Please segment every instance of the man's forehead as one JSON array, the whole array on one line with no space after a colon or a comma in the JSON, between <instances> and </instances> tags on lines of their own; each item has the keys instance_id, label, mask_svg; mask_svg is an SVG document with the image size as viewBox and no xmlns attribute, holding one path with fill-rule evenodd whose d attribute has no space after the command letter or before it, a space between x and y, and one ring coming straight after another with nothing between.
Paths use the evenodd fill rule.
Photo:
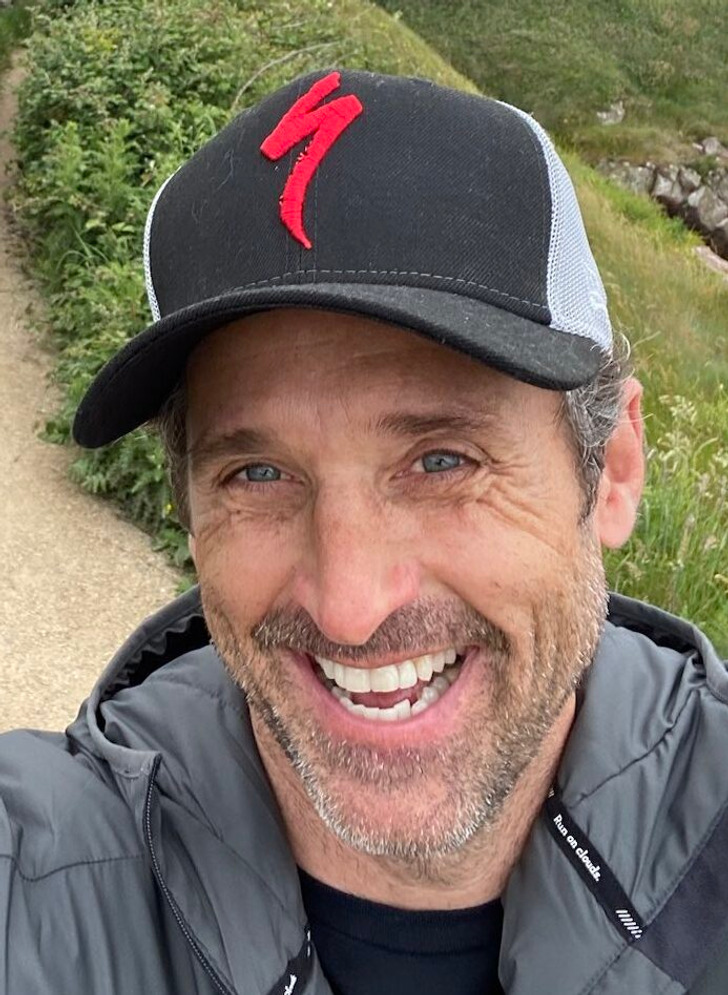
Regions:
<instances>
[{"instance_id":1,"label":"man's forehead","mask_svg":"<svg viewBox=\"0 0 728 995\"><path fill-rule=\"evenodd\" d=\"M264 393L268 384L301 383L328 377L350 383L356 375L366 383L369 377L391 375L398 378L403 387L430 386L440 380L445 386L455 378L465 387L469 383L503 389L520 383L481 362L409 329L375 320L365 316L305 309L280 309L252 315L227 325L208 335L193 353L187 366L187 379L194 389L213 379L223 384L239 379L256 392Z\"/></svg>"},{"instance_id":2,"label":"man's forehead","mask_svg":"<svg viewBox=\"0 0 728 995\"><path fill-rule=\"evenodd\" d=\"M195 446L204 439L223 437L244 429L261 433L286 425L295 428L298 419L318 420L322 429L346 416L356 422L360 434L413 436L445 428L462 431L480 431L501 413L503 406L522 403L516 396L533 389L472 359L410 331L358 316L289 309L252 316L214 332L196 351L188 367L189 440Z\"/></svg>"}]
</instances>

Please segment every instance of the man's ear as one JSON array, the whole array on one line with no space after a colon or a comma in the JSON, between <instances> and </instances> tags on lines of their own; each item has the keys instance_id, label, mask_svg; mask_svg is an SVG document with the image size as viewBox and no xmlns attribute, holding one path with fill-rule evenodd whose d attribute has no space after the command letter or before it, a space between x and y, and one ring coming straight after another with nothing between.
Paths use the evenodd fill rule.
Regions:
<instances>
[{"instance_id":1,"label":"man's ear","mask_svg":"<svg viewBox=\"0 0 728 995\"><path fill-rule=\"evenodd\" d=\"M195 536L190 532L188 535L188 547L190 555L196 568L197 568L196 551L196 543Z\"/></svg>"},{"instance_id":2,"label":"man's ear","mask_svg":"<svg viewBox=\"0 0 728 995\"><path fill-rule=\"evenodd\" d=\"M610 548L618 548L628 540L636 523L638 507L643 491L645 472L643 420L641 410L642 386L634 377L630 377L623 388L623 405L620 420L606 447L605 462L594 519L596 534L603 545Z\"/></svg>"}]
</instances>

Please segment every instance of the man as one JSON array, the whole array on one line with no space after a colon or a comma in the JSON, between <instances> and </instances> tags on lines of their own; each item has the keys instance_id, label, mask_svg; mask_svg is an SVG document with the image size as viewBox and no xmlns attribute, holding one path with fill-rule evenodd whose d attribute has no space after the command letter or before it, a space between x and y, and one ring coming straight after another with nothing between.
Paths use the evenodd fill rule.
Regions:
<instances>
[{"instance_id":1,"label":"man","mask_svg":"<svg viewBox=\"0 0 728 995\"><path fill-rule=\"evenodd\" d=\"M537 123L510 106L411 80L347 71L314 73L285 87L233 122L164 184L150 210L144 241L147 287L155 321L101 371L78 411L74 434L83 445L100 446L151 419L162 433L201 585L143 625L119 651L66 735L9 733L0 748L3 949L0 975L7 993L233 992L254 995L401 993L725 993L727 989L728 677L710 642L693 627L650 606L606 593L600 549L624 543L634 525L643 481L641 389L613 344L603 291L565 168Z\"/></svg>"}]
</instances>

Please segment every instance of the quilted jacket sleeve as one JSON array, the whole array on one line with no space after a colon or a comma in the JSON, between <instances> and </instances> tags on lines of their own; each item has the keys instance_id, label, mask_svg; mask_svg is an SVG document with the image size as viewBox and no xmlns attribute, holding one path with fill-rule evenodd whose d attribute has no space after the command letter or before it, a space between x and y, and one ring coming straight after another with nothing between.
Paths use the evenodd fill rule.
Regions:
<instances>
[{"instance_id":1,"label":"quilted jacket sleeve","mask_svg":"<svg viewBox=\"0 0 728 995\"><path fill-rule=\"evenodd\" d=\"M171 928L162 912L144 846L122 801L87 765L70 755L63 736L22 732L0 735L0 995L123 995L150 992L172 995L177 992L180 973L188 956L173 924ZM171 950L176 958L175 982L168 963Z\"/></svg>"}]
</instances>

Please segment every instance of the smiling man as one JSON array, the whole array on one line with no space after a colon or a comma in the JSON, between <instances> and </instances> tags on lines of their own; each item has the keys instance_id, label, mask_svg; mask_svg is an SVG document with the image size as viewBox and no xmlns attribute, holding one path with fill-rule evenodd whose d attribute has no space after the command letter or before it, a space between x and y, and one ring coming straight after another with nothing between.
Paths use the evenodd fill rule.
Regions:
<instances>
[{"instance_id":1,"label":"smiling man","mask_svg":"<svg viewBox=\"0 0 728 995\"><path fill-rule=\"evenodd\" d=\"M530 117L504 104L414 81L346 71L304 76L239 117L168 180L151 205L144 242L147 285L154 321L99 373L78 411L74 431L81 445L103 446L148 420L159 429L200 584L131 635L64 736L16 733L0 738L1 991L9 993L238 993L242 995L416 995L718 993L728 991L728 772L728 675L707 639L687 622L606 591L601 549L624 544L635 523L643 482L641 389L612 338L604 293L568 177L548 138Z\"/></svg>"},{"instance_id":2,"label":"smiling man","mask_svg":"<svg viewBox=\"0 0 728 995\"><path fill-rule=\"evenodd\" d=\"M247 693L257 742L286 819L299 864L330 883L398 905L450 908L497 897L548 788L574 715L574 687L593 656L607 608L599 545L600 532L630 531L641 478L637 385L629 384L630 411L610 446L610 495L605 484L596 514L583 521L583 498L557 393L532 387L418 336L371 320L313 310L281 310L250 317L210 335L193 355L187 371L186 412L191 548L199 571L206 618L222 657ZM382 859L347 859L347 848ZM508 829L499 840L492 832L500 820Z\"/></svg>"}]
</instances>

